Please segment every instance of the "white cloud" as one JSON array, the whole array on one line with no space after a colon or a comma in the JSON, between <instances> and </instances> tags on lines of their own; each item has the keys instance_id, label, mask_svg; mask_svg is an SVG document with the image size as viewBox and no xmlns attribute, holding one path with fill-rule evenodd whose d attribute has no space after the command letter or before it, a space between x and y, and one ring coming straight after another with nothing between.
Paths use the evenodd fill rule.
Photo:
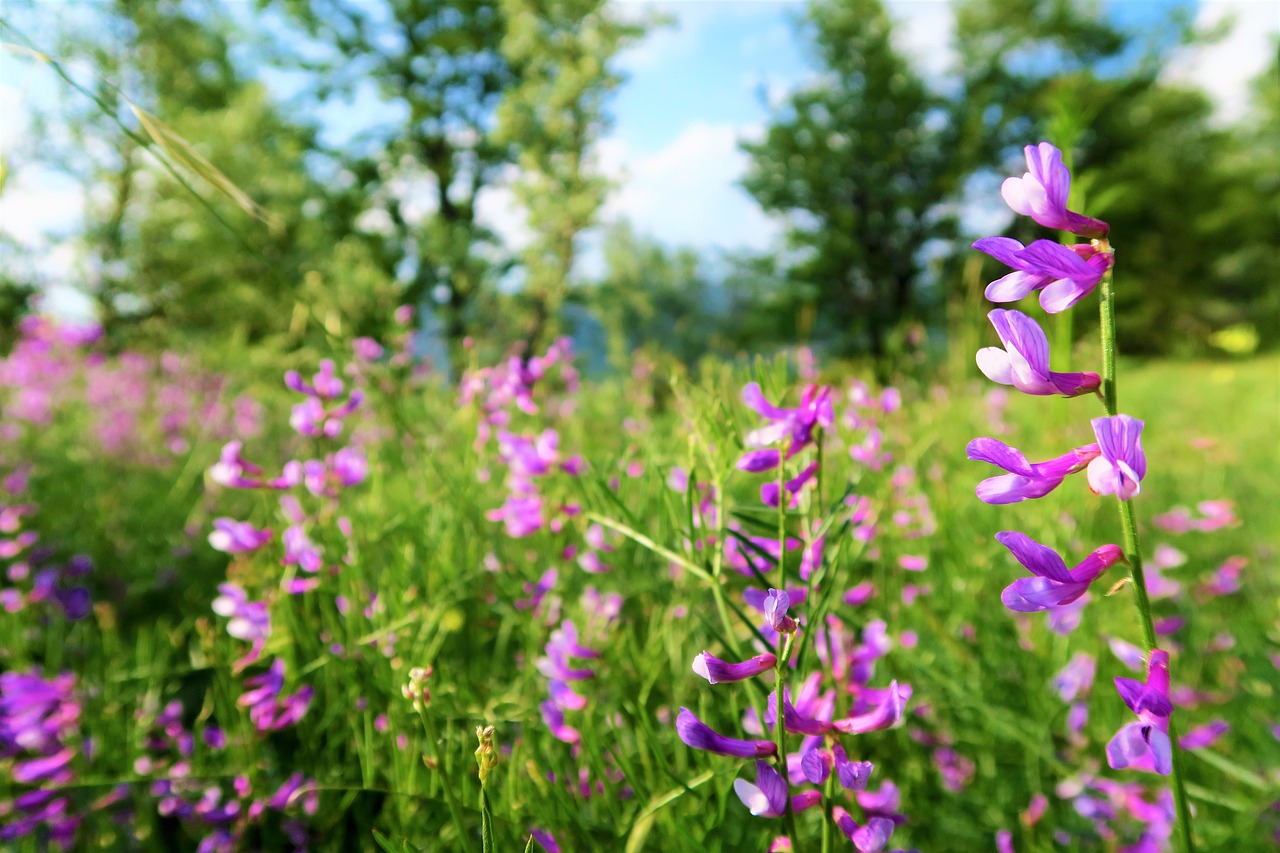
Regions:
<instances>
[{"instance_id":1,"label":"white cloud","mask_svg":"<svg viewBox=\"0 0 1280 853\"><path fill-rule=\"evenodd\" d=\"M476 199L476 219L482 225L493 230L507 249L514 253L520 252L533 240L533 234L527 223L527 213L515 197L514 186L520 174L517 166L509 164L504 169L499 179L481 189Z\"/></svg>"},{"instance_id":2,"label":"white cloud","mask_svg":"<svg viewBox=\"0 0 1280 853\"><path fill-rule=\"evenodd\" d=\"M1197 28L1213 28L1225 20L1234 19L1234 26L1226 37L1211 45L1195 45L1180 49L1171 56L1166 66L1165 78L1169 82L1198 86L1215 101L1215 118L1224 123L1236 122L1247 114L1250 82L1263 72L1275 54L1275 40L1280 33L1280 4L1273 0L1206 0L1199 9L1196 20Z\"/></svg>"},{"instance_id":3,"label":"white cloud","mask_svg":"<svg viewBox=\"0 0 1280 853\"><path fill-rule=\"evenodd\" d=\"M765 215L743 189L735 184L747 170L748 156L737 147L743 137L758 137L760 128L746 128L726 123L711 124L696 122L685 127L670 143L653 152L631 152L622 141L610 140L602 146L601 159L606 171L619 177L619 186L605 206L604 219L628 218L640 232L673 245L687 245L696 248L767 248L781 232L778 224Z\"/></svg>"},{"instance_id":4,"label":"white cloud","mask_svg":"<svg viewBox=\"0 0 1280 853\"><path fill-rule=\"evenodd\" d=\"M894 46L910 58L916 71L932 82L936 82L947 75L955 63L956 54L952 45L955 17L951 4L942 0L892 0L887 5L888 13L897 25L893 31Z\"/></svg>"}]
</instances>

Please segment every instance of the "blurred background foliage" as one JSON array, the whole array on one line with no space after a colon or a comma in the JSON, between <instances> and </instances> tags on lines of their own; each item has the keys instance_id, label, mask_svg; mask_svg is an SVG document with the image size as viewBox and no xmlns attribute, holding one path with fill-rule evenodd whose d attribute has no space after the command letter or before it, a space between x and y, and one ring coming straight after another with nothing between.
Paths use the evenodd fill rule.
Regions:
<instances>
[{"instance_id":1,"label":"blurred background foliage","mask_svg":"<svg viewBox=\"0 0 1280 853\"><path fill-rule=\"evenodd\" d=\"M286 352L309 340L383 333L397 303L420 307L423 349L458 364L468 339L483 352L570 331L590 364L601 369L644 347L692 365L704 356L766 351L802 342L831 357L871 357L885 371L954 353L985 333L981 283L1002 273L974 263L965 216L966 187L1022 170L1020 145L1046 137L1069 152L1077 175L1076 200L1112 224L1123 266L1121 336L1127 353L1188 356L1274 348L1280 336L1280 57L1257 82L1252 112L1233 126L1216 121L1207 94L1167 82L1169 46L1208 37L1174 15L1161 33L1120 30L1093 5L1059 0L961 0L955 6L955 68L933 83L893 46L893 21L878 0L816 0L797 8L796 36L807 45L815 75L776 103L763 137L742 145L751 162L742 184L762 210L785 221L783 244L717 256L659 243L622 221L600 221L610 185L597 157L611 93L623 84L617 53L670 20L626 14L602 0L317 0L259 0L252 14L235 15L214 0L117 1L87 6L6 3L2 40L42 50L76 73L88 96L38 113L31 138L7 155L6 169L55 168L80 180L90 201L77 245L88 277L81 284L114 345L155 349L232 341ZM10 241L0 282L0 319L9 338L14 320L46 285ZM477 218L477 195L496 185L510 188L525 218L527 245L510 248ZM193 174L173 139L185 140L255 204L248 208ZM326 132L320 116L354 103L377 103L380 120L348 133ZM580 262L585 238L603 232L603 271L587 275ZM134 105L172 131L158 140ZM1086 335L1086 320L1056 334ZM1021 224L1023 241L1045 236Z\"/></svg>"}]
</instances>

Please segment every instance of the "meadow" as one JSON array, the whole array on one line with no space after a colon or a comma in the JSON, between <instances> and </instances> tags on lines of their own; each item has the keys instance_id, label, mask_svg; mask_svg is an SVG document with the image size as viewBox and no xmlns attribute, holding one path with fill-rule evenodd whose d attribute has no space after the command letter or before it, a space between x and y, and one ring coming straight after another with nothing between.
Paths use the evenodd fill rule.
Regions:
<instances>
[{"instance_id":1,"label":"meadow","mask_svg":"<svg viewBox=\"0 0 1280 853\"><path fill-rule=\"evenodd\" d=\"M990 467L965 458L970 438L1001 437L1039 460L1086 441L1095 398L1030 400L977 378L943 385L908 378L882 388L853 365L816 363L807 350L687 371L637 356L627 376L582 380L567 341L534 358L474 359L456 384L409 358L405 333L381 342L362 339L215 372L188 355L105 354L93 331L31 318L3 366L3 587L0 591L0 835L7 850L691 850L1156 851L1168 846L1174 812L1164 776L1108 768L1105 745L1132 716L1111 684L1115 676L1142 679L1143 651L1123 566L1112 567L1076 607L1019 615L1001 605L1001 590L1026 573L993 536L1015 529L1075 560L1120 534L1113 501L1091 494L1081 474L1041 500L988 507L973 492ZM1144 418L1149 471L1135 503L1160 645L1170 652L1174 706L1199 850L1273 850L1280 827L1280 575L1276 438L1280 361L1271 356L1244 361L1121 363L1119 394L1124 410ZM753 381L769 403L792 409L830 390L831 417L787 466L756 474L738 467L750 436L771 422L743 400ZM722 736L789 750L792 803L779 810L766 763L691 748L687 712ZM787 620L787 727L777 732L774 653ZM753 678L709 684L719 660L757 663ZM761 500L812 467L792 502ZM791 593L786 616L771 588Z\"/></svg>"}]
</instances>

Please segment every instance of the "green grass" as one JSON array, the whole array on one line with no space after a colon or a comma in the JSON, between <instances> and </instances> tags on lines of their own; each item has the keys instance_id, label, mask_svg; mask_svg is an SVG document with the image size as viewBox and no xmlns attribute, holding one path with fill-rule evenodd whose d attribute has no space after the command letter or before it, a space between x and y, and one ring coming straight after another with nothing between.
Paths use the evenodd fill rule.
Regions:
<instances>
[{"instance_id":1,"label":"green grass","mask_svg":"<svg viewBox=\"0 0 1280 853\"><path fill-rule=\"evenodd\" d=\"M162 814L147 782L165 770L135 771L150 721L167 702L181 700L183 727L197 733L190 776L229 794L236 775L248 777L253 797L266 798L295 770L317 780L319 810L300 817L316 850L375 849L375 829L393 849L480 850L475 728L493 724L501 758L488 783L496 850L523 850L530 826L553 832L565 850L764 850L785 822L751 817L733 793L734 777L755 778L749 762L692 751L675 737L674 716L683 705L724 734L742 736L743 712L764 707L772 678L711 686L689 669L698 652L754 654L740 592L761 584L724 567L690 507L698 483L716 485L723 516L765 536L777 532L777 515L761 509L757 490L767 476L734 471L745 433L759 424L737 395L753 375L772 399L798 400L782 364L707 367L702 381L616 380L583 388L569 412L562 390L538 391L539 413L514 415L512 432L559 431L561 452L588 461L582 477L547 476L547 503L581 507L561 531L512 540L484 514L502 504L504 471L493 446L476 447L476 408L459 406L453 392L375 371L360 429L369 435L370 477L311 530L328 553L349 556L313 593L293 597L280 592L280 523L273 495L212 490L201 474L217 457L221 440L195 435L189 452L162 466L141 465L96 449L83 407L70 403L49 428L26 432L20 454L34 463L30 526L63 555L87 552L96 562L93 615L73 625L37 606L0 618L0 667L74 673L83 707L71 802L84 815L78 849L194 849L208 826ZM991 850L996 830L1012 829L1018 853L1058 850L1054 830L1072 834L1067 849L1113 850L1055 789L1086 772L1143 784L1154 795L1161 779L1107 770L1102 746L1129 716L1109 682L1128 671L1107 651L1105 636L1141 639L1128 589L1105 595L1120 566L1097 583L1079 629L1065 638L1047 631L1041 614L1019 621L999 603L999 591L1021 572L992 536L1013 528L1060 549L1070 564L1120 534L1114 503L1090 494L1080 474L1041 502L985 507L972 494L986 467L963 458L967 440L990 432L983 403L989 384L906 389L903 409L881 419L891 463L879 472L853 464L845 449L864 435L840 426L827 437L821 491L784 520L793 535L809 522L832 519L821 581L800 613L807 622L829 608L855 638L873 619L885 620L894 648L876 663L872 687L898 680L914 688L905 726L842 740L851 757L875 762L872 789L892 778L909 821L894 834L893 847L937 851ZM1146 554L1163 542L1184 551L1188 562L1166 574L1186 584L1186 597L1157 602L1157 616L1188 620L1175 637L1174 682L1209 694L1212 700L1178 712L1181 730L1219 717L1232 725L1224 739L1188 759L1197 835L1205 850L1270 850L1280 784L1275 655L1280 648L1278 429L1280 359L1245 362L1121 365L1120 409L1142 419L1150 469L1137 505ZM259 665L237 675L231 665L247 651L209 606L226 578L271 601L273 631L262 658L286 661L289 691L311 684L315 698L299 725L260 735L236 701ZM588 661L596 677L574 684L587 706L565 716L583 738L576 752L549 734L538 710L548 686L534 664L561 619L572 619L601 657ZM1005 440L1040 459L1089 441L1096 400L1010 399ZM325 453L325 443L288 434L286 391L260 392L274 421L244 452L274 475L285 459ZM1099 659L1083 741L1067 738L1066 706L1049 687L1050 678L1079 650ZM1243 524L1211 533L1163 534L1150 523L1158 513L1212 499L1232 499ZM204 544L212 519L223 514L277 529L267 550L229 560ZM582 542L589 514L637 534L610 536L612 573L589 576L562 552ZM1232 554L1248 559L1242 593L1203 601L1193 588ZM243 827L242 849L289 849L284 816L272 812ZM876 539L861 543L844 528L846 492L868 497L879 515ZM948 790L933 760L943 743L974 764L964 789ZM432 666L426 726L401 694L410 667ZM556 567L558 611L520 609L524 588ZM922 500L935 520L933 533L908 539L891 518ZM616 623L591 626L586 589L624 598ZM797 816L797 850L819 850L821 819L816 810ZM859 608L841 604L839 594L863 579L875 582L878 594ZM1037 792L1051 799L1045 819L1029 829L1017 817ZM197 734L208 723L226 729L228 748L212 749ZM93 802L119 782L132 783L122 803L94 809ZM674 465L692 472L689 491L674 491L666 482ZM809 647L791 684L823 666ZM924 573L898 569L902 555L927 556ZM842 394L853 377L832 368L823 378ZM350 550L333 525L341 513L355 530ZM913 482L895 488L892 474L903 464L915 469ZM902 598L907 583L931 587L910 606ZM1224 631L1234 636L1234 648L1205 650ZM134 440L154 441L154 424L142 424ZM0 802L26 788L4 782ZM787 560L787 577L795 584L799 559ZM42 849L30 836L15 849Z\"/></svg>"}]
</instances>

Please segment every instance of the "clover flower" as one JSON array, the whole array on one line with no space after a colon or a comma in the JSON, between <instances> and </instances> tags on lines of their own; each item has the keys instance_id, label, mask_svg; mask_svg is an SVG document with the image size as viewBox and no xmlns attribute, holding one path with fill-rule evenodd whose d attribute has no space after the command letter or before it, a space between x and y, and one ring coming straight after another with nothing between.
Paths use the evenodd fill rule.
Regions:
<instances>
[{"instance_id":1,"label":"clover flower","mask_svg":"<svg viewBox=\"0 0 1280 853\"><path fill-rule=\"evenodd\" d=\"M979 499L989 504L1002 505L1043 497L1057 488L1068 475L1079 472L1100 456L1102 452L1098 444L1084 445L1058 457L1039 463L1030 463L1020 451L995 438L981 437L971 440L966 449L968 459L988 462L1006 470L1008 474L987 479L978 485L976 492Z\"/></svg>"},{"instance_id":2,"label":"clover flower","mask_svg":"<svg viewBox=\"0 0 1280 853\"><path fill-rule=\"evenodd\" d=\"M1123 550L1117 545L1104 545L1093 552L1074 568L1070 570L1057 552L1016 531L1003 531L994 537L1012 552L1014 556L1035 577L1019 579L1005 589L1000 598L1007 608L1020 612L1036 612L1070 604L1080 598L1087 590L1090 584L1107 569L1123 559Z\"/></svg>"},{"instance_id":3,"label":"clover flower","mask_svg":"<svg viewBox=\"0 0 1280 853\"><path fill-rule=\"evenodd\" d=\"M1049 345L1045 333L1033 319L1018 311L996 309L987 314L1005 348L990 347L977 351L978 368L991 380L1031 395L1061 395L1071 397L1096 391L1101 381L1100 375L1091 372L1077 373L1060 373L1049 370Z\"/></svg>"},{"instance_id":4,"label":"clover flower","mask_svg":"<svg viewBox=\"0 0 1280 853\"><path fill-rule=\"evenodd\" d=\"M1066 231L1090 238L1101 238L1107 235L1110 227L1105 222L1067 210L1071 176L1063 161L1061 151L1049 142L1042 142L1035 146L1025 146L1024 151L1028 170L1020 177L1009 177L1002 183L1001 195L1015 213L1030 217L1039 224L1048 228Z\"/></svg>"},{"instance_id":5,"label":"clover flower","mask_svg":"<svg viewBox=\"0 0 1280 853\"><path fill-rule=\"evenodd\" d=\"M1150 655L1147 666L1147 679L1145 683L1129 678L1115 677L1116 689L1125 703L1139 718L1138 722L1130 723L1122 727L1107 745L1106 752L1109 765L1114 769L1130 768L1168 775L1172 772L1172 745L1168 734L1169 722L1173 709L1169 696L1169 653L1155 648Z\"/></svg>"},{"instance_id":6,"label":"clover flower","mask_svg":"<svg viewBox=\"0 0 1280 853\"><path fill-rule=\"evenodd\" d=\"M1112 417L1095 418L1091 421L1101 455L1089 462L1087 475L1091 490L1100 495L1114 494L1121 500L1129 500L1140 492L1140 483L1146 472L1146 458L1140 441L1144 422L1123 414Z\"/></svg>"}]
</instances>

